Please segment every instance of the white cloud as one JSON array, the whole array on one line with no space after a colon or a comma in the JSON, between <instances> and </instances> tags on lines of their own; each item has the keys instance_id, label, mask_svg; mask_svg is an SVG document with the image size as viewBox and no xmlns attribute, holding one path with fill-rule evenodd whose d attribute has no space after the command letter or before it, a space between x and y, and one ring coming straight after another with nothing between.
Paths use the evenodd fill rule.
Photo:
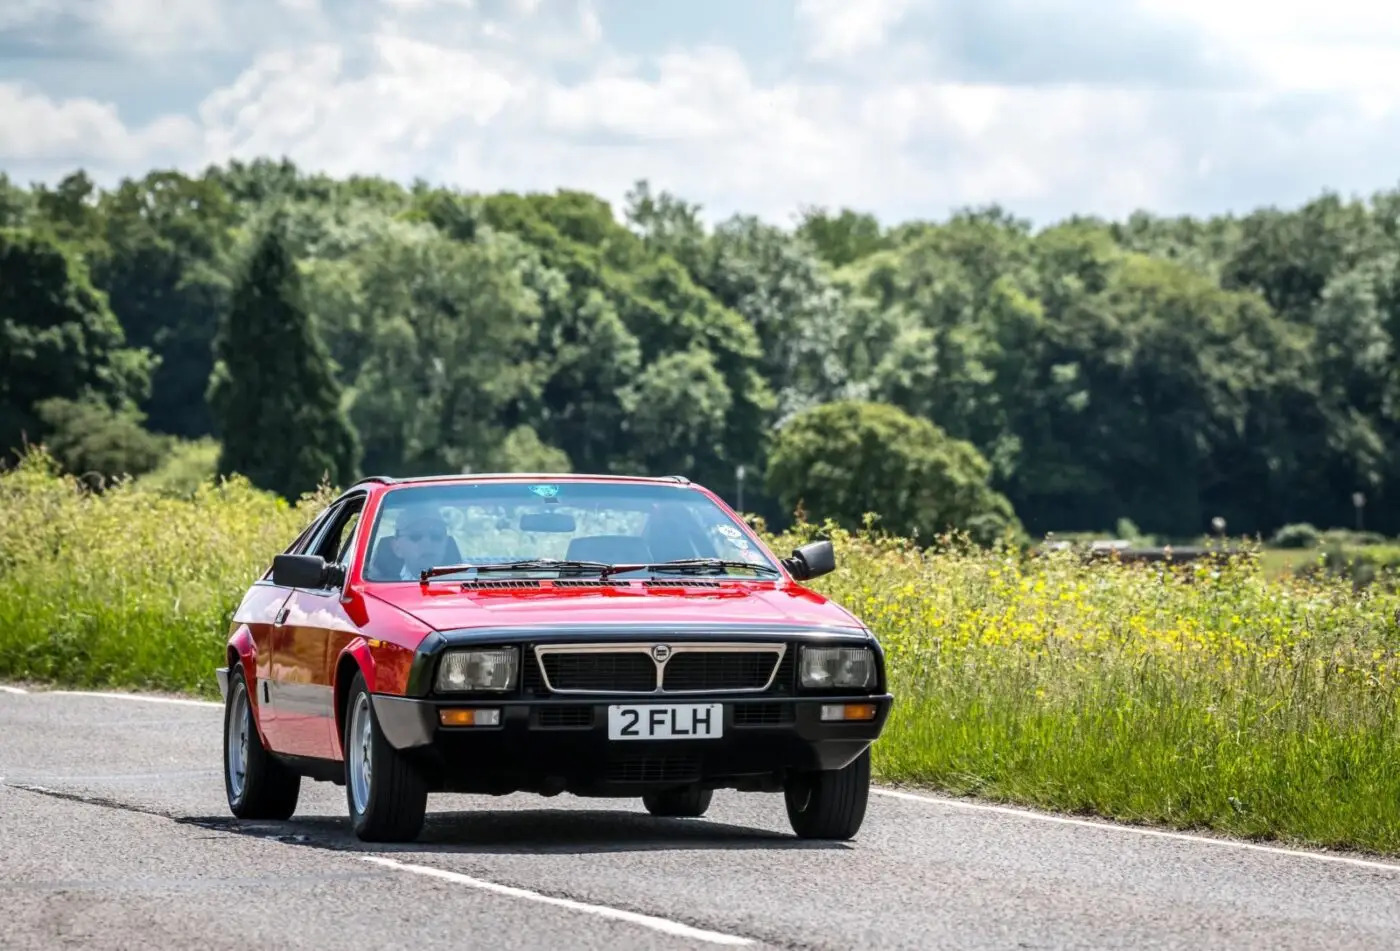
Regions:
<instances>
[{"instance_id":1,"label":"white cloud","mask_svg":"<svg viewBox=\"0 0 1400 951\"><path fill-rule=\"evenodd\" d=\"M840 60L875 49L884 44L888 32L905 14L913 4L913 0L797 0L795 12L807 35L809 56L818 60Z\"/></svg>"},{"instance_id":2,"label":"white cloud","mask_svg":"<svg viewBox=\"0 0 1400 951\"><path fill-rule=\"evenodd\" d=\"M10 30L45 20L52 8L47 0L8 0L0 6L0 30Z\"/></svg>"},{"instance_id":3,"label":"white cloud","mask_svg":"<svg viewBox=\"0 0 1400 951\"><path fill-rule=\"evenodd\" d=\"M327 26L321 0L182 0L176 3L165 0L4 0L0 5L0 30L22 40L27 34L41 38L46 49L82 48L137 61L158 57L173 60L189 59L213 52L230 52L304 38L305 32Z\"/></svg>"},{"instance_id":4,"label":"white cloud","mask_svg":"<svg viewBox=\"0 0 1400 951\"><path fill-rule=\"evenodd\" d=\"M203 45L220 42L228 36L229 25L226 7L217 0L181 0L177 3L170 3L165 0L108 0L88 7L86 11L93 25L124 48L148 53L176 51L191 45Z\"/></svg>"},{"instance_id":5,"label":"white cloud","mask_svg":"<svg viewBox=\"0 0 1400 951\"><path fill-rule=\"evenodd\" d=\"M794 0L807 53L817 68L840 67L830 75L796 71L773 78L724 45L677 45L645 57L616 55L589 0L358 0L356 18L316 21L348 6L304 0L199 0L159 28L147 28L156 0L124 0L105 9L104 29L129 41L168 46L285 8L315 29L274 35L233 80L207 94L196 113L129 129L99 97L57 100L31 88L0 87L0 159L65 166L101 159L138 175L167 155L192 169L226 158L287 155L310 169L440 181L476 190L584 188L617 202L638 177L702 203L713 216L739 209L786 221L804 203L870 208L888 218L942 214L954 206L999 202L1042 219L1076 211L1118 216L1145 205L1165 212L1304 200L1324 187L1368 189L1391 185L1388 161L1400 143L1400 72L1384 68L1400 49L1400 15L1344 0L1319 8L1281 0L1299 19L1286 28L1279 4L1249 13L1211 0L1133 0L1135 6L1054 0L1053 9L1076 44L1070 56L1047 50L1043 29L1005 0L980 8L905 0ZM1355 16L1363 29L1332 27ZM939 54L913 57L911 44Z\"/></svg>"},{"instance_id":6,"label":"white cloud","mask_svg":"<svg viewBox=\"0 0 1400 951\"><path fill-rule=\"evenodd\" d=\"M153 154L185 153L196 142L197 130L189 119L176 116L164 117L138 129L128 129L113 105L88 98L76 98L57 101L17 83L0 83L0 164L47 161L105 166L141 163Z\"/></svg>"},{"instance_id":7,"label":"white cloud","mask_svg":"<svg viewBox=\"0 0 1400 951\"><path fill-rule=\"evenodd\" d=\"M1240 60L1263 88L1285 91L1338 91L1394 94L1400 91L1400 71L1394 67L1400 48L1400 8L1372 0L1331 0L1322 4L1300 0L1239 0L1227 4L1214 0L1138 0L1142 11L1192 26L1205 42L1220 48L1222 56Z\"/></svg>"},{"instance_id":8,"label":"white cloud","mask_svg":"<svg viewBox=\"0 0 1400 951\"><path fill-rule=\"evenodd\" d=\"M1178 154L1137 93L1075 88L1037 89L913 80L865 88L826 80L760 82L735 51L718 47L677 50L656 57L649 72L599 56L589 77L569 85L554 82L533 62L529 43L468 52L381 33L363 73L350 74L343 53L331 46L266 57L205 103L200 116L209 133L207 160L285 153L300 163L341 173L371 169L403 179L420 176L484 190L586 188L616 203L639 177L703 203L712 215L742 210L785 221L804 203L896 209L913 205L930 215L959 204L1059 202L1063 196L1111 214L1161 200L1172 183Z\"/></svg>"},{"instance_id":9,"label":"white cloud","mask_svg":"<svg viewBox=\"0 0 1400 951\"><path fill-rule=\"evenodd\" d=\"M206 134L207 160L288 154L300 162L341 175L375 170L403 178L434 172L419 157L424 151L439 155L453 146L455 137L473 138L511 102L515 81L524 79L481 55L384 34L373 39L371 65L363 75L347 74L345 51L329 44L262 57L232 85L209 96L198 112Z\"/></svg>"}]
</instances>

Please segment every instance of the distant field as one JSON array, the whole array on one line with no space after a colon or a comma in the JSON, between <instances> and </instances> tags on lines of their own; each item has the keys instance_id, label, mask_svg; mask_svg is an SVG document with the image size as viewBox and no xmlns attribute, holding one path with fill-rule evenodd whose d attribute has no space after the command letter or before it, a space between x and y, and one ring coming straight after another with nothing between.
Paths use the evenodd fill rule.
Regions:
<instances>
[{"instance_id":1,"label":"distant field","mask_svg":"<svg viewBox=\"0 0 1400 951\"><path fill-rule=\"evenodd\" d=\"M1318 563L1319 553L1316 549L1293 549L1265 548L1260 553L1260 567L1264 574L1271 578L1278 578L1295 571L1301 566Z\"/></svg>"},{"instance_id":2,"label":"distant field","mask_svg":"<svg viewBox=\"0 0 1400 951\"><path fill-rule=\"evenodd\" d=\"M856 611L886 644L897 703L888 732L875 749L878 778L1075 812L1327 845L1400 852L1398 595L1339 579L1310 582L1282 577L1281 567L1316 555L1305 551L1267 551L1260 567L1196 564L1165 573L1153 565L1085 565L1069 554L1029 559L982 550L922 554L903 543L833 532L841 568L815 585ZM240 484L204 489L187 501L128 486L91 498L33 465L0 475L0 677L102 687L154 688L217 696L211 670L219 662L229 613L248 583L310 516ZM811 534L809 527L773 541L780 554Z\"/></svg>"},{"instance_id":3,"label":"distant field","mask_svg":"<svg viewBox=\"0 0 1400 951\"><path fill-rule=\"evenodd\" d=\"M1356 545L1302 549L1269 548L1260 552L1260 568L1269 578L1283 578L1308 569L1337 571L1364 583L1372 583L1378 578L1392 582L1400 575L1400 545L1388 543L1384 544Z\"/></svg>"}]
</instances>

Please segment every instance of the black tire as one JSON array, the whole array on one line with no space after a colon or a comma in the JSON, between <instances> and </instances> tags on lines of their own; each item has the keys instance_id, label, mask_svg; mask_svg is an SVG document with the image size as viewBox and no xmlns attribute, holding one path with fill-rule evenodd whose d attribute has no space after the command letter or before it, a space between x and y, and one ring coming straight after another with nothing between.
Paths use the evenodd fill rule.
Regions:
<instances>
[{"instance_id":1,"label":"black tire","mask_svg":"<svg viewBox=\"0 0 1400 951\"><path fill-rule=\"evenodd\" d=\"M421 833L426 811L427 785L417 769L387 741L375 716L372 702L362 673L357 672L350 687L342 736L344 756L346 802L354 833L364 842L411 842ZM352 747L352 738L363 724L357 717L357 708L368 721L369 774L363 811L357 807L357 780L353 773L358 751Z\"/></svg>"},{"instance_id":2,"label":"black tire","mask_svg":"<svg viewBox=\"0 0 1400 951\"><path fill-rule=\"evenodd\" d=\"M642 798L643 804L651 815L661 817L673 817L694 818L703 816L711 804L713 790L689 786L656 793L644 794Z\"/></svg>"},{"instance_id":3,"label":"black tire","mask_svg":"<svg viewBox=\"0 0 1400 951\"><path fill-rule=\"evenodd\" d=\"M224 713L223 750L224 776L227 800L232 814L240 819L285 821L293 815L298 801L302 777L274 758L263 745L252 715L252 699L240 663L233 663L231 667ZM241 784L237 783L230 759L231 735L238 730L244 769Z\"/></svg>"},{"instance_id":4,"label":"black tire","mask_svg":"<svg viewBox=\"0 0 1400 951\"><path fill-rule=\"evenodd\" d=\"M840 770L807 772L790 778L785 787L784 796L790 824L799 838L849 840L860 830L866 812L870 782L870 750L868 746L858 758Z\"/></svg>"}]
</instances>

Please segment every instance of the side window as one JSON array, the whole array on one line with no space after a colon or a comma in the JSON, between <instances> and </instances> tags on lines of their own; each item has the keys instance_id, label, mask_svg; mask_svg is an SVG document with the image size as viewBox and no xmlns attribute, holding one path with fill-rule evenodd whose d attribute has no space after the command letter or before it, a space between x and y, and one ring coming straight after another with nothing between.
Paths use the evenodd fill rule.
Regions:
<instances>
[{"instance_id":1,"label":"side window","mask_svg":"<svg viewBox=\"0 0 1400 951\"><path fill-rule=\"evenodd\" d=\"M327 521L333 514L334 509L328 508L317 515L295 539L283 550L282 554L305 554L308 546L324 528ZM263 580L270 580L272 576L272 566L269 562L263 575Z\"/></svg>"},{"instance_id":2,"label":"side window","mask_svg":"<svg viewBox=\"0 0 1400 951\"><path fill-rule=\"evenodd\" d=\"M329 522L327 528L320 536L315 545L314 554L318 554L329 562L344 564L348 554L365 500L363 495L345 501L339 506Z\"/></svg>"},{"instance_id":3,"label":"side window","mask_svg":"<svg viewBox=\"0 0 1400 951\"><path fill-rule=\"evenodd\" d=\"M335 561L342 565L347 565L351 554L350 550L353 543L360 518L360 510L358 509L351 513L347 520L339 550Z\"/></svg>"},{"instance_id":4,"label":"side window","mask_svg":"<svg viewBox=\"0 0 1400 951\"><path fill-rule=\"evenodd\" d=\"M302 554L306 552L306 547L323 528L326 520L332 511L328 509L321 512L306 528L284 552L290 554Z\"/></svg>"}]
</instances>

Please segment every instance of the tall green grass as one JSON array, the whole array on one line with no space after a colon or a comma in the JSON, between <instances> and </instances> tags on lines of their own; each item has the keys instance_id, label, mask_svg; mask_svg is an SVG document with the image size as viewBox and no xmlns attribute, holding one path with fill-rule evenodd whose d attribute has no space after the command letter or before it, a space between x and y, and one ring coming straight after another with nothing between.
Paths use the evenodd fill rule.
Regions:
<instances>
[{"instance_id":1,"label":"tall green grass","mask_svg":"<svg viewBox=\"0 0 1400 951\"><path fill-rule=\"evenodd\" d=\"M1068 552L1036 557L947 546L938 553L921 552L899 539L877 539L834 532L842 569L814 586L856 611L880 637L888 655L897 707L874 755L879 778L1056 810L1306 844L1400 852L1400 736L1396 686L1400 683L1400 597L1376 588L1358 590L1348 581L1267 577L1254 557L1167 567L1147 564L1083 564ZM806 528L772 543L781 552L811 536Z\"/></svg>"},{"instance_id":2,"label":"tall green grass","mask_svg":"<svg viewBox=\"0 0 1400 951\"><path fill-rule=\"evenodd\" d=\"M1313 844L1400 853L1400 765L1396 689L1400 676L1396 594L1339 580L1270 579L1251 561L1178 567L1079 563L1068 553L1039 558L946 545L935 550L825 527L838 548L839 570L814 585L853 610L879 635L887 652L897 707L874 755L878 779L1075 812ZM238 480L176 496L137 484L120 484L96 496L55 475L38 455L0 477L0 677L99 687L151 688L217 696L210 669L220 662L230 612L247 586L310 518L322 497L287 506ZM781 555L817 530L806 525L771 542Z\"/></svg>"},{"instance_id":3,"label":"tall green grass","mask_svg":"<svg viewBox=\"0 0 1400 951\"><path fill-rule=\"evenodd\" d=\"M46 456L28 454L21 465L0 475L0 676L90 687L131 687L218 696L211 670L220 663L232 613L245 590L309 520L322 499L309 498L297 507L252 488L242 479L203 484L185 497L125 481L99 495L86 491L74 480L54 475Z\"/></svg>"}]
</instances>

